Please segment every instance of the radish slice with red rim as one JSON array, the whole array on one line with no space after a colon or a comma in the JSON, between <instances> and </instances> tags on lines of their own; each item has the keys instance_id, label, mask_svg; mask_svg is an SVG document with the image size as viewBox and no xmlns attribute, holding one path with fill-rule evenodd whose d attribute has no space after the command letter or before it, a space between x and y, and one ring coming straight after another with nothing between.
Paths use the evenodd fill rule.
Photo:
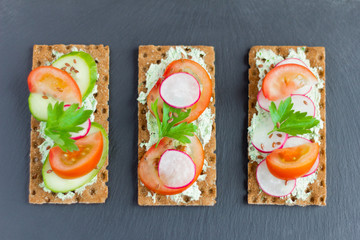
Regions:
<instances>
[{"instance_id":1,"label":"radish slice with red rim","mask_svg":"<svg viewBox=\"0 0 360 240\"><path fill-rule=\"evenodd\" d=\"M288 138L283 147L284 148L295 147L299 145L305 144L311 142L311 141L305 138L296 136L293 136ZM320 160L318 156L314 164L310 170L302 177L304 177L308 176L316 172L317 169L319 165Z\"/></svg>"},{"instance_id":2,"label":"radish slice with red rim","mask_svg":"<svg viewBox=\"0 0 360 240\"><path fill-rule=\"evenodd\" d=\"M274 127L270 114L263 119L263 121L256 126L253 131L251 142L254 147L259 151L265 153L269 153L276 149L282 148L285 143L288 136L288 134L280 132L273 132L272 134L268 135L268 134Z\"/></svg>"},{"instance_id":3,"label":"radish slice with red rim","mask_svg":"<svg viewBox=\"0 0 360 240\"><path fill-rule=\"evenodd\" d=\"M169 149L163 153L161 157L159 162L158 169L159 176L162 181L166 187L171 188L180 188L188 186L192 182L195 177L196 170L196 166L193 161L189 155L183 152L173 149Z\"/></svg>"},{"instance_id":4,"label":"radish slice with red rim","mask_svg":"<svg viewBox=\"0 0 360 240\"><path fill-rule=\"evenodd\" d=\"M305 112L310 116L315 116L315 106L313 102L309 97L301 95L292 95L291 98L294 105L293 108L296 111ZM268 112L269 112L269 108L271 103L272 102L264 97L262 90L260 90L257 96L258 103L261 108ZM275 105L278 107L279 103L280 105L281 100L276 100L278 101L274 101Z\"/></svg>"},{"instance_id":5,"label":"radish slice with red rim","mask_svg":"<svg viewBox=\"0 0 360 240\"><path fill-rule=\"evenodd\" d=\"M289 58L282 61L275 65L275 67L280 66L286 64L296 64L301 65L308 68L309 70L309 67L301 60L297 58ZM305 86L293 92L292 94L305 95L309 93L312 88L312 86Z\"/></svg>"},{"instance_id":6,"label":"radish slice with red rim","mask_svg":"<svg viewBox=\"0 0 360 240\"><path fill-rule=\"evenodd\" d=\"M268 168L266 163L266 159L259 163L257 167L256 176L259 186L262 190L262 191L271 196L278 197L284 197L290 194L295 188L296 184L296 180L288 180L288 181L277 178L271 174Z\"/></svg>"},{"instance_id":7,"label":"radish slice with red rim","mask_svg":"<svg viewBox=\"0 0 360 240\"><path fill-rule=\"evenodd\" d=\"M260 107L261 108L268 112L269 112L269 108L271 104L272 101L269 100L265 98L265 95L264 97L263 93L261 89L258 93L257 98L258 103ZM277 107L280 104L281 100L276 100L278 101L274 101Z\"/></svg>"},{"instance_id":8,"label":"radish slice with red rim","mask_svg":"<svg viewBox=\"0 0 360 240\"><path fill-rule=\"evenodd\" d=\"M294 111L306 112L308 116L315 116L315 106L313 102L309 97L300 95L292 95L291 98L294 105L293 108Z\"/></svg>"},{"instance_id":9,"label":"radish slice with red rim","mask_svg":"<svg viewBox=\"0 0 360 240\"><path fill-rule=\"evenodd\" d=\"M72 139L76 140L86 136L90 130L91 126L91 122L89 118L88 120L83 123L84 124L78 125L83 128L83 129L76 133L71 133L71 139ZM64 107L64 111L65 110L69 107L71 106L69 105L65 105Z\"/></svg>"},{"instance_id":10,"label":"radish slice with red rim","mask_svg":"<svg viewBox=\"0 0 360 240\"><path fill-rule=\"evenodd\" d=\"M196 103L199 100L201 93L199 82L197 81L195 77L187 73L179 72L181 73L176 73L171 75L164 80L161 85L159 90L160 96L163 100L165 102L170 106L177 108L185 108L190 107Z\"/></svg>"}]
</instances>

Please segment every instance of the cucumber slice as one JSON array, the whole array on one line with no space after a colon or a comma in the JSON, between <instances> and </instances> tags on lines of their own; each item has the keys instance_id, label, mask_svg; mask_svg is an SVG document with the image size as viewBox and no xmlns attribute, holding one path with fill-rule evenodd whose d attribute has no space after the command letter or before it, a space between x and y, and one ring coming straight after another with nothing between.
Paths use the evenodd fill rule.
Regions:
<instances>
[{"instance_id":1,"label":"cucumber slice","mask_svg":"<svg viewBox=\"0 0 360 240\"><path fill-rule=\"evenodd\" d=\"M62 69L69 73L71 75L78 85L82 95L82 100L85 100L87 96L91 93L96 83L97 77L97 67L96 63L90 54L83 52L72 52L62 56L51 65L57 68Z\"/></svg>"},{"instance_id":2,"label":"cucumber slice","mask_svg":"<svg viewBox=\"0 0 360 240\"><path fill-rule=\"evenodd\" d=\"M36 119L40 121L47 121L48 117L47 110L48 104L52 104L53 105L58 101L51 97L43 98L43 94L37 93L30 93L29 100L28 98L29 108L31 113L34 117Z\"/></svg>"},{"instance_id":3,"label":"cucumber slice","mask_svg":"<svg viewBox=\"0 0 360 240\"><path fill-rule=\"evenodd\" d=\"M73 191L91 181L97 174L104 164L108 156L108 137L104 128L99 124L95 122L91 122L91 128L88 134L91 134L101 130L101 134L102 132L104 142L104 146L101 158L97 166L97 169L92 170L90 173L81 177L74 179L65 179L61 178L54 173L51 168L48 157L45 162L42 169L42 174L45 186L53 192L57 193L62 192L60 193L65 193L71 191Z\"/></svg>"}]
</instances>

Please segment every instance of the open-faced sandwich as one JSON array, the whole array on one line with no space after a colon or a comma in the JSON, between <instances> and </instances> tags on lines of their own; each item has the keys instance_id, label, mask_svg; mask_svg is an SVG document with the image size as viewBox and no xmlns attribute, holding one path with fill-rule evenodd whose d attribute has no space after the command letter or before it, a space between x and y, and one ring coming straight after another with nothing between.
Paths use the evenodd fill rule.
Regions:
<instances>
[{"instance_id":1,"label":"open-faced sandwich","mask_svg":"<svg viewBox=\"0 0 360 240\"><path fill-rule=\"evenodd\" d=\"M29 100L29 107L32 115L31 124L30 159L29 202L34 204L53 203L61 204L80 203L104 203L108 195L108 190L106 184L108 180L108 173L106 169L108 162L108 106L109 92L108 88L109 80L109 46L97 45L35 45L33 51L33 69L28 77L28 85L30 93Z\"/></svg>"},{"instance_id":2,"label":"open-faced sandwich","mask_svg":"<svg viewBox=\"0 0 360 240\"><path fill-rule=\"evenodd\" d=\"M325 113L325 49L321 47L257 46L256 46L250 49L249 58L250 69L249 74L249 94L248 145L248 203L255 204L298 205L304 206L309 205L326 205L326 136Z\"/></svg>"},{"instance_id":3,"label":"open-faced sandwich","mask_svg":"<svg viewBox=\"0 0 360 240\"><path fill-rule=\"evenodd\" d=\"M214 152L216 148L215 131L215 84L214 51L212 47L202 46L149 46L139 46L138 120L138 205L214 205L216 196L216 156Z\"/></svg>"}]
</instances>

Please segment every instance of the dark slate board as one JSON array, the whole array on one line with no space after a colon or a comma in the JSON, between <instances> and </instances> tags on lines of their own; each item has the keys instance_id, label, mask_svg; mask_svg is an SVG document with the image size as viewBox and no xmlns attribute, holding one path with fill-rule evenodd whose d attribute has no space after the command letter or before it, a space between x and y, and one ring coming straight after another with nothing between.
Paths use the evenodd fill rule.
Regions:
<instances>
[{"instance_id":1,"label":"dark slate board","mask_svg":"<svg viewBox=\"0 0 360 240\"><path fill-rule=\"evenodd\" d=\"M162 1L158 0L130 1L50 1L0 0L0 107L2 114L0 120L0 150L1 158L0 179L0 239L212 239L358 239L360 234L359 147L360 116L358 95L360 91L359 74L360 2L347 0L308 1ZM31 68L32 44L52 44L57 43L109 44L111 49L110 174L108 203L102 205L36 206L27 204L30 118L27 103L28 92L26 78ZM136 202L137 126L136 92L137 88L137 47L141 44L198 44L213 45L216 51L217 113L218 198L216 207L139 207ZM327 207L309 207L249 206L246 202L246 162L247 88L247 53L251 46L261 44L266 45L296 45L325 46L327 58L327 116L328 162L327 166L328 188Z\"/></svg>"}]
</instances>

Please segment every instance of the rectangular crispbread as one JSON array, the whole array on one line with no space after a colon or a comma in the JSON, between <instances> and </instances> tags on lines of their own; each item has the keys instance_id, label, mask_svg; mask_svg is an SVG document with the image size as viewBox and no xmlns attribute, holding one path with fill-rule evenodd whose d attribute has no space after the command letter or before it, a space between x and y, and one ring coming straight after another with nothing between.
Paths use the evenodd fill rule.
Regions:
<instances>
[{"instance_id":1,"label":"rectangular crispbread","mask_svg":"<svg viewBox=\"0 0 360 240\"><path fill-rule=\"evenodd\" d=\"M185 197L183 199L186 203L176 203L166 196L158 194L154 195L138 180L138 204L142 206L176 205L195 206L213 206L216 202L216 156L215 152L216 146L216 137L215 139L216 128L215 119L212 128L211 138L210 142L206 145L204 150L205 154L205 158L208 162L209 167L207 168L205 181L197 181L201 194L200 199L196 201L189 201L189 199ZM169 49L177 46L159 46L148 45L139 47L138 62L139 75L138 76L138 93L147 91L146 86L146 74L151 64L159 64L161 60L166 58L166 54ZM215 114L215 65L214 67L215 55L214 48L209 46L191 46L187 47L183 46L186 51L190 51L189 47L198 49L206 53L203 57L207 67L207 70L211 77L213 90L212 95L213 101L211 101L209 105L212 114ZM138 102L138 162L140 160L146 151L145 147L140 147L140 143L149 141L149 134L147 127L146 113L148 110L147 104L144 105ZM150 196L147 194L150 192Z\"/></svg>"},{"instance_id":2,"label":"rectangular crispbread","mask_svg":"<svg viewBox=\"0 0 360 240\"><path fill-rule=\"evenodd\" d=\"M106 168L108 164L108 158L98 174L96 183L86 187L82 194L76 194L71 198L62 200L56 196L56 193L47 193L38 185L43 182L41 170L43 165L41 161L40 162L41 156L38 146L44 141L39 135L39 124L41 123L32 117L31 118L30 160L29 191L29 203L36 204L52 203L55 204L92 203L104 203L108 196L108 188L106 184L108 180L108 171ZM109 91L108 87L109 83L109 47L101 45L34 45L33 50L33 61L32 68L46 65L46 63L51 62L55 59L55 55L53 54L53 50L64 54L71 52L73 47L77 48L80 51L88 52L95 60L99 76L97 81L98 93L94 94L98 103L95 113L95 121L103 126L108 133L109 129L109 125L108 121L109 113L109 107L108 103L109 99Z\"/></svg>"},{"instance_id":3,"label":"rectangular crispbread","mask_svg":"<svg viewBox=\"0 0 360 240\"><path fill-rule=\"evenodd\" d=\"M301 205L299 206L315 205L326 206L326 121L326 100L325 83L324 88L319 89L321 96L319 105L321 118L324 123L323 127L320 131L320 163L317 172L317 179L312 183L310 183L306 192L311 194L305 201L290 195L291 200L296 202L292 204L287 203L285 199L269 196L262 191L261 192L256 179L256 173L257 163L251 161L250 156L248 156L249 161L248 166L248 204L264 204L287 205ZM259 71L256 65L256 52L262 49L270 50L286 59L290 49L297 50L298 46L255 46L250 49L249 56L249 62L250 68L248 73L249 81L248 98L249 96L248 108L248 125L250 127L253 114L258 112L255 108L257 100L257 94L259 90L257 86L259 79ZM318 71L319 77L325 81L325 47L306 47L305 52L306 56L310 61L310 67L318 67ZM248 144L251 144L249 137L248 138Z\"/></svg>"}]
</instances>

